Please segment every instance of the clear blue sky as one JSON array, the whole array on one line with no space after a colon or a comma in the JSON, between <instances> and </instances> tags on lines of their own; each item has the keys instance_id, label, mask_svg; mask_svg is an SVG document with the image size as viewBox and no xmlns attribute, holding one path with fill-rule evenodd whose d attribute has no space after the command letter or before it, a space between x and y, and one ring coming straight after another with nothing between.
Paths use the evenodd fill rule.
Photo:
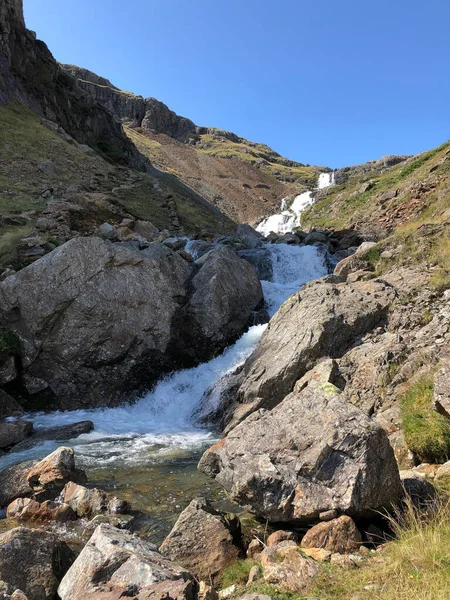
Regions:
<instances>
[{"instance_id":1,"label":"clear blue sky","mask_svg":"<svg viewBox=\"0 0 450 600\"><path fill-rule=\"evenodd\" d=\"M450 137L450 3L445 0L280 0L40 0L24 0L26 22L48 46L58 60L86 67L109 79L117 86L144 96L154 96L199 125L209 125L233 131L251 140L266 143L285 156L302 162L337 167L362 162L390 153L416 153L442 143Z\"/></svg>"}]
</instances>

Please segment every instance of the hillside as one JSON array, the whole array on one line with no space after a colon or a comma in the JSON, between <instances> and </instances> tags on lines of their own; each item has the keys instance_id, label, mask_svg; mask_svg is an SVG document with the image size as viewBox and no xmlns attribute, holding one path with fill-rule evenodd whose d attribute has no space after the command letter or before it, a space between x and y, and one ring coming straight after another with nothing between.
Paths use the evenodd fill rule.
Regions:
<instances>
[{"instance_id":1,"label":"hillside","mask_svg":"<svg viewBox=\"0 0 450 600\"><path fill-rule=\"evenodd\" d=\"M119 89L107 80L85 69L72 65L61 65L65 70L76 78L78 86L106 108L122 123L126 134L153 165L177 176L231 218L241 222L255 222L277 210L283 197L299 193L315 186L319 173L330 170L324 167L314 167L286 159L264 144L251 142L233 133L215 128L197 126L190 120L175 113L155 98L143 98Z\"/></svg>"}]
</instances>

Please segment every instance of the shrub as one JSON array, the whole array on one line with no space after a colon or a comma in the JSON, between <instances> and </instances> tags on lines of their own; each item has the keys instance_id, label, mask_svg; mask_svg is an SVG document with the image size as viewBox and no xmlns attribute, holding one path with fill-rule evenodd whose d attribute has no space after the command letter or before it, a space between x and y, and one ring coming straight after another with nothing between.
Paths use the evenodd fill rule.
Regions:
<instances>
[{"instance_id":1,"label":"shrub","mask_svg":"<svg viewBox=\"0 0 450 600\"><path fill-rule=\"evenodd\" d=\"M411 386L409 390L401 399L401 407L405 440L410 450L423 462L445 462L450 454L450 421L433 410L432 406L433 390L433 377L426 377Z\"/></svg>"}]
</instances>

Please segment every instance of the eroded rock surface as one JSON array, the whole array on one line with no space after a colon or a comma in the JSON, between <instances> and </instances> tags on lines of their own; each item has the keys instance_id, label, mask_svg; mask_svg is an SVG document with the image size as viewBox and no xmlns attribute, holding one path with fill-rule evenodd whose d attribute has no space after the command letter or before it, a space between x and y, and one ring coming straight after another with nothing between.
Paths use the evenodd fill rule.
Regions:
<instances>
[{"instance_id":1,"label":"eroded rock surface","mask_svg":"<svg viewBox=\"0 0 450 600\"><path fill-rule=\"evenodd\" d=\"M385 431L358 408L341 399L339 390L331 384L311 383L303 391L293 393L271 411L258 410L230 432L227 437L206 451L199 463L199 469L219 482L227 491L233 500L242 506L249 506L257 515L272 522L307 521L317 519L322 512L333 510L353 516L364 516L376 510L387 508L398 499L401 489L397 464Z\"/></svg>"}]
</instances>

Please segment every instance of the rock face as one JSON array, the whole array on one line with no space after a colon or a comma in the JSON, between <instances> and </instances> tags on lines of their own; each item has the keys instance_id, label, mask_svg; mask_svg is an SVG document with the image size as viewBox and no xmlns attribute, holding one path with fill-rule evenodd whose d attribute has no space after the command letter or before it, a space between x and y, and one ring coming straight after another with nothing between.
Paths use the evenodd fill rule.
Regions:
<instances>
[{"instance_id":1,"label":"rock face","mask_svg":"<svg viewBox=\"0 0 450 600\"><path fill-rule=\"evenodd\" d=\"M120 125L106 109L77 87L75 80L55 61L44 42L36 40L36 35L26 29L23 16L22 0L4 0L0 8L0 105L8 102L10 98L15 98L44 117L58 123L63 129L80 143L103 148L103 150L116 149L113 155L125 164L137 166L145 162L135 148L125 136Z\"/></svg>"},{"instance_id":2,"label":"rock face","mask_svg":"<svg viewBox=\"0 0 450 600\"><path fill-rule=\"evenodd\" d=\"M18 420L16 421L0 423L0 449L4 449L15 445L23 440L30 435L33 429L33 424L26 421Z\"/></svg>"},{"instance_id":3,"label":"rock face","mask_svg":"<svg viewBox=\"0 0 450 600\"><path fill-rule=\"evenodd\" d=\"M125 531L117 529L109 525L99 525L78 557L64 577L58 589L58 594L61 600L83 600L90 598L110 600L128 597L157 600L168 598L175 600L194 600L195 585L191 573L174 565L160 554L157 547Z\"/></svg>"},{"instance_id":4,"label":"rock face","mask_svg":"<svg viewBox=\"0 0 450 600\"><path fill-rule=\"evenodd\" d=\"M228 566L237 560L243 548L239 519L236 517L229 519L224 514L216 511L204 498L194 499L181 514L172 530L160 547L161 552L166 555L172 560L188 569L200 580L210 581Z\"/></svg>"},{"instance_id":5,"label":"rock face","mask_svg":"<svg viewBox=\"0 0 450 600\"><path fill-rule=\"evenodd\" d=\"M251 412L262 407L270 409L277 405L293 388L295 382L314 366L321 357L340 357L349 346L365 333L386 319L389 306L396 296L394 289L382 281L376 280L351 284L335 283L331 276L306 285L286 301L272 319L256 350L245 363L242 376L243 380L237 395L238 403L233 424L238 422Z\"/></svg>"},{"instance_id":6,"label":"rock face","mask_svg":"<svg viewBox=\"0 0 450 600\"><path fill-rule=\"evenodd\" d=\"M64 571L68 569L73 559L73 554L66 544L58 540L55 535L40 529L17 528L0 535L0 579L11 585L15 589L20 589L31 600L54 600L59 582Z\"/></svg>"},{"instance_id":7,"label":"rock face","mask_svg":"<svg viewBox=\"0 0 450 600\"><path fill-rule=\"evenodd\" d=\"M312 383L303 390L290 394L285 400L271 411L259 410L248 417L222 440L205 452L199 464L199 469L219 482L227 491L233 500L242 506L249 506L259 516L272 522L310 521L318 518L321 513L332 509L358 518L384 507L388 508L399 497L401 489L398 470L393 452L384 430L357 408L340 399L339 390L331 384Z\"/></svg>"},{"instance_id":8,"label":"rock face","mask_svg":"<svg viewBox=\"0 0 450 600\"><path fill-rule=\"evenodd\" d=\"M350 517L344 515L336 519L318 524L313 527L306 533L301 542L302 548L321 548L329 551L333 553L348 554L358 550L362 542L361 535L354 522Z\"/></svg>"},{"instance_id":9,"label":"rock face","mask_svg":"<svg viewBox=\"0 0 450 600\"><path fill-rule=\"evenodd\" d=\"M450 364L444 364L435 376L434 385L434 389L433 406L436 411L448 418L450 418Z\"/></svg>"},{"instance_id":10,"label":"rock face","mask_svg":"<svg viewBox=\"0 0 450 600\"><path fill-rule=\"evenodd\" d=\"M178 115L164 104L154 98L145 98L121 91L108 80L86 69L73 65L61 65L63 69L76 79L78 86L97 101L104 106L117 118L124 122L130 122L136 127L141 127L145 130L154 133L162 133L177 139L185 139L188 135L196 137L197 127L192 121Z\"/></svg>"},{"instance_id":11,"label":"rock face","mask_svg":"<svg viewBox=\"0 0 450 600\"><path fill-rule=\"evenodd\" d=\"M143 254L93 237L73 239L5 281L0 290L0 323L20 337L22 344L23 381L31 396L55 403L62 408L106 404L113 405L148 387L164 373L177 367L203 360L232 341L245 328L252 311L262 299L261 286L251 266L226 247L213 251L201 269L187 262L180 256L164 246L169 255L159 259L148 258Z\"/></svg>"},{"instance_id":12,"label":"rock face","mask_svg":"<svg viewBox=\"0 0 450 600\"><path fill-rule=\"evenodd\" d=\"M235 338L244 328L248 322L251 311L263 301L263 295L261 285L253 268L246 261L239 259L233 251L226 247L219 247L203 257L204 261L200 270L191 281L192 291L189 301L180 312L179 323L189 322L189 327L185 328L184 346L188 349L197 347L201 344L206 355L213 353L214 348L224 348L227 343Z\"/></svg>"}]
</instances>

